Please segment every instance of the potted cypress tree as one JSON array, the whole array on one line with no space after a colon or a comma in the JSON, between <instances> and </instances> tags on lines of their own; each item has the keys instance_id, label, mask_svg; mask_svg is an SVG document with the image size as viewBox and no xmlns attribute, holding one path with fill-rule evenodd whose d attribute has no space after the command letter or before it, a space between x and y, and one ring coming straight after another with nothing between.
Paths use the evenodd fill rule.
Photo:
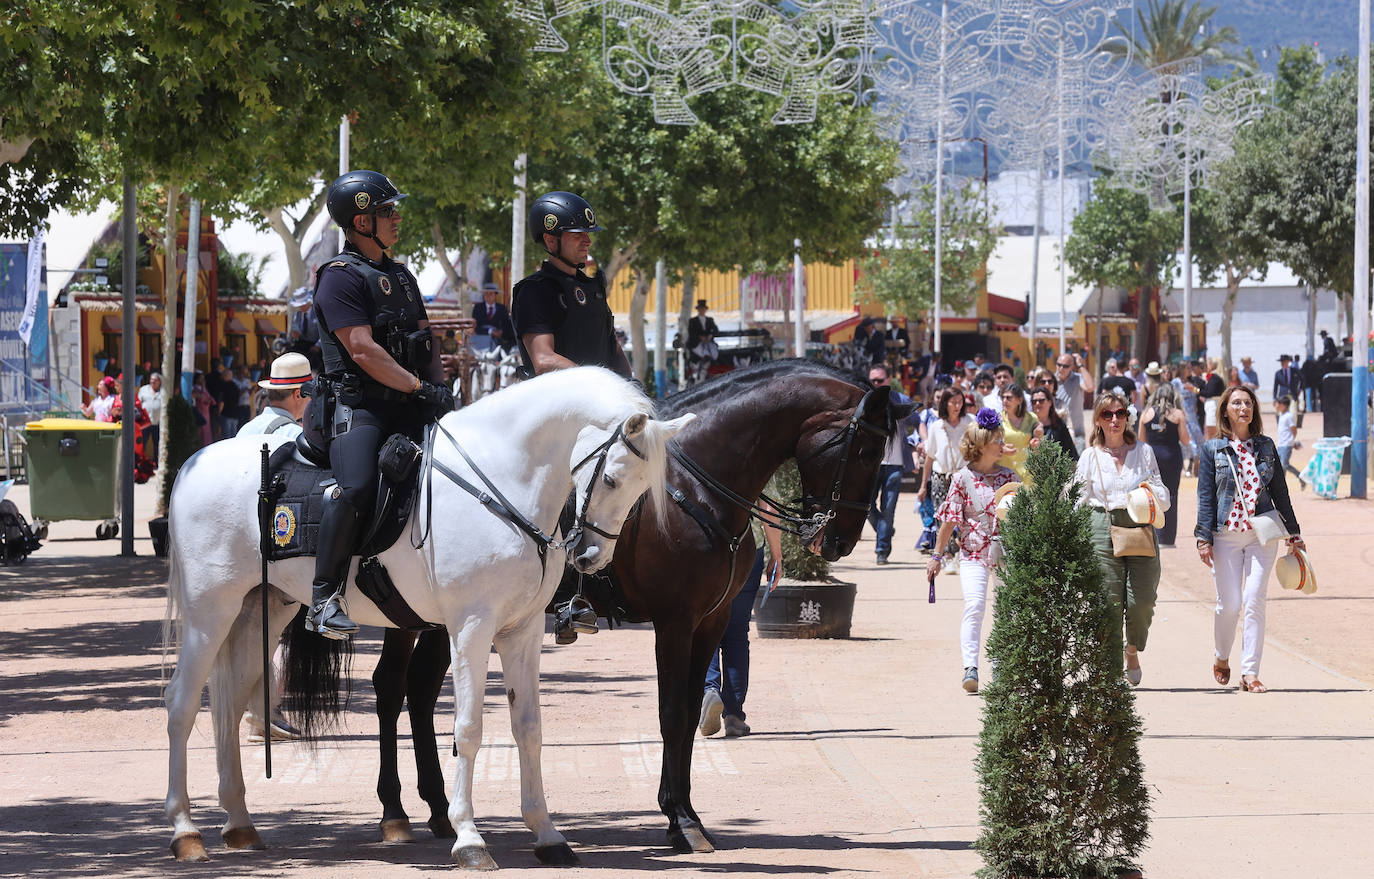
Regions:
<instances>
[{"instance_id":1,"label":"potted cypress tree","mask_svg":"<svg viewBox=\"0 0 1374 879\"><path fill-rule=\"evenodd\" d=\"M1121 624L1103 590L1099 564L1091 543L1087 508L1075 508L1080 491L1074 480L1074 462L1054 443L1044 443L1028 457L1029 485L1018 491L1001 529L1005 555L987 652L995 672L984 692L984 714L977 768L981 793L981 834L974 844L984 859L983 879L1015 877L1104 877L1138 875L1135 864L1148 836L1149 802L1139 752L1141 725L1121 669L1121 651L1112 629Z\"/></svg>"},{"instance_id":2,"label":"potted cypress tree","mask_svg":"<svg viewBox=\"0 0 1374 879\"><path fill-rule=\"evenodd\" d=\"M193 407L180 395L179 390L174 390L163 415L161 441L167 444L166 462L164 470L160 476L157 516L148 522L149 532L152 539L155 553L158 557L166 557L168 552L168 526L167 515L172 487L181 466L199 447L199 436L196 427Z\"/></svg>"},{"instance_id":3,"label":"potted cypress tree","mask_svg":"<svg viewBox=\"0 0 1374 879\"><path fill-rule=\"evenodd\" d=\"M856 584L837 580L830 575L830 563L805 547L797 536L784 531L781 535L783 570L779 584L767 595L767 583L762 584L755 608L755 618L760 638L849 638L856 592ZM771 487L779 500L802 496L800 475L795 461L788 461L775 474Z\"/></svg>"}]
</instances>

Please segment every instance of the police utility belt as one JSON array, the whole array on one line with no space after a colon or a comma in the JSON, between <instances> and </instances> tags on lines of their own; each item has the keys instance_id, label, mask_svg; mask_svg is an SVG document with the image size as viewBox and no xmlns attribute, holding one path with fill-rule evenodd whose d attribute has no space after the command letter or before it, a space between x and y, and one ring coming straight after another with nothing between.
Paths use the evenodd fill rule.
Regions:
<instances>
[{"instance_id":1,"label":"police utility belt","mask_svg":"<svg viewBox=\"0 0 1374 879\"><path fill-rule=\"evenodd\" d=\"M370 378L363 378L350 373L335 375L320 375L302 388L302 396L319 398L321 404L309 410L312 422L309 427L327 439L336 438L350 431L354 408L365 407L368 402L400 402L410 398L410 393L390 388Z\"/></svg>"}]
</instances>

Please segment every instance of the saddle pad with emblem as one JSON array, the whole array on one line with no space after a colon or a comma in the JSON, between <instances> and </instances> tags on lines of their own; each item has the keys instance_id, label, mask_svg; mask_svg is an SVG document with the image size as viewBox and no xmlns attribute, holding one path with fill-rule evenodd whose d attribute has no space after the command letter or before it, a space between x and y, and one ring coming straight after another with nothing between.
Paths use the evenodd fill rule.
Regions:
<instances>
[{"instance_id":1,"label":"saddle pad with emblem","mask_svg":"<svg viewBox=\"0 0 1374 879\"><path fill-rule=\"evenodd\" d=\"M273 561L317 554L319 528L327 492L338 491L331 471L305 464L294 455L294 444L288 443L276 449L269 459L269 470L274 483L282 489L274 504L270 529L271 553L269 559ZM379 554L396 542L405 529L412 510L417 480L413 478L406 486L395 486L385 480L380 481L378 497L374 506L374 519L381 519L377 524L369 520L360 531L360 536L374 531L372 538L354 554L366 557Z\"/></svg>"}]
</instances>

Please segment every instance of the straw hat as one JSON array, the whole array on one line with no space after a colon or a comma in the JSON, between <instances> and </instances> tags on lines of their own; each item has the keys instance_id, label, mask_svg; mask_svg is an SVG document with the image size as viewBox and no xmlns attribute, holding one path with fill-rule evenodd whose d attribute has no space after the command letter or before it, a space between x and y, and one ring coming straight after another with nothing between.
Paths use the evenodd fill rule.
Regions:
<instances>
[{"instance_id":1,"label":"straw hat","mask_svg":"<svg viewBox=\"0 0 1374 879\"><path fill-rule=\"evenodd\" d=\"M1304 550L1294 547L1289 553L1279 558L1275 565L1276 576L1283 588L1297 590L1305 594L1313 594L1317 589L1315 573Z\"/></svg>"},{"instance_id":2,"label":"straw hat","mask_svg":"<svg viewBox=\"0 0 1374 879\"><path fill-rule=\"evenodd\" d=\"M1158 528L1162 527L1165 523L1164 510L1152 491L1143 484L1127 494L1127 512L1131 519L1138 524L1143 525L1148 524Z\"/></svg>"},{"instance_id":3,"label":"straw hat","mask_svg":"<svg viewBox=\"0 0 1374 879\"><path fill-rule=\"evenodd\" d=\"M268 390L299 388L312 379L312 375L309 361L304 355L297 353L286 353L275 359L271 366L269 379L259 381L257 385Z\"/></svg>"},{"instance_id":4,"label":"straw hat","mask_svg":"<svg viewBox=\"0 0 1374 879\"><path fill-rule=\"evenodd\" d=\"M1150 361L1145 370L1145 375L1155 377L1162 375L1162 369L1160 365L1157 361Z\"/></svg>"},{"instance_id":5,"label":"straw hat","mask_svg":"<svg viewBox=\"0 0 1374 879\"><path fill-rule=\"evenodd\" d=\"M1021 483L1009 483L996 490L994 497L994 513L999 522L1004 522L1016 493L1021 487Z\"/></svg>"}]
</instances>

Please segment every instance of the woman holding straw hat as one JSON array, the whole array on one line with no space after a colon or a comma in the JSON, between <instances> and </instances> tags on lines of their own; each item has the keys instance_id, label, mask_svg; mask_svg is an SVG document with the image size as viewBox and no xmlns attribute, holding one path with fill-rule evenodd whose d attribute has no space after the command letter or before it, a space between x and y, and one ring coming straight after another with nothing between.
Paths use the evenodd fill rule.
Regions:
<instances>
[{"instance_id":1,"label":"woman holding straw hat","mask_svg":"<svg viewBox=\"0 0 1374 879\"><path fill-rule=\"evenodd\" d=\"M1014 471L997 463L1003 451L1004 438L1001 418L995 410L986 407L978 411L975 423L966 430L959 444L959 450L965 463L952 477L946 497L935 516L942 523L936 538L934 553L927 566L928 576L934 577L942 567L944 553L954 530L958 526L960 560L958 568L964 599L960 638L963 669L962 688L969 693L976 693L979 685L978 668L982 621L985 613L988 581L1001 556L996 509L998 488L1021 481Z\"/></svg>"},{"instance_id":2,"label":"woman holding straw hat","mask_svg":"<svg viewBox=\"0 0 1374 879\"><path fill-rule=\"evenodd\" d=\"M1281 539L1286 539L1291 553L1306 550L1289 498L1286 480L1273 440L1263 434L1259 404L1254 391L1243 386L1232 386L1221 395L1218 408L1218 429L1221 436L1205 443L1200 455L1198 474L1198 508L1195 532L1200 559L1212 569L1217 598L1214 626L1215 654L1212 673L1218 684L1227 685L1230 679L1229 657L1235 638L1237 621L1244 611L1240 689L1260 694L1268 690L1258 677L1263 648L1267 585Z\"/></svg>"},{"instance_id":3,"label":"woman holding straw hat","mask_svg":"<svg viewBox=\"0 0 1374 879\"><path fill-rule=\"evenodd\" d=\"M1160 567L1153 523L1162 524L1162 514L1169 508L1170 496L1163 483L1153 451L1147 443L1138 442L1130 423L1129 401L1124 394L1110 391L1099 396L1093 408L1092 435L1078 463L1075 477L1082 488L1080 503L1090 506L1092 535L1108 595L1119 620L1124 615L1126 676L1131 685L1139 685L1143 675L1138 654L1145 649L1157 595ZM1121 636L1120 623L1114 629L1116 638ZM1144 506L1145 513L1138 512L1135 507Z\"/></svg>"}]
</instances>

